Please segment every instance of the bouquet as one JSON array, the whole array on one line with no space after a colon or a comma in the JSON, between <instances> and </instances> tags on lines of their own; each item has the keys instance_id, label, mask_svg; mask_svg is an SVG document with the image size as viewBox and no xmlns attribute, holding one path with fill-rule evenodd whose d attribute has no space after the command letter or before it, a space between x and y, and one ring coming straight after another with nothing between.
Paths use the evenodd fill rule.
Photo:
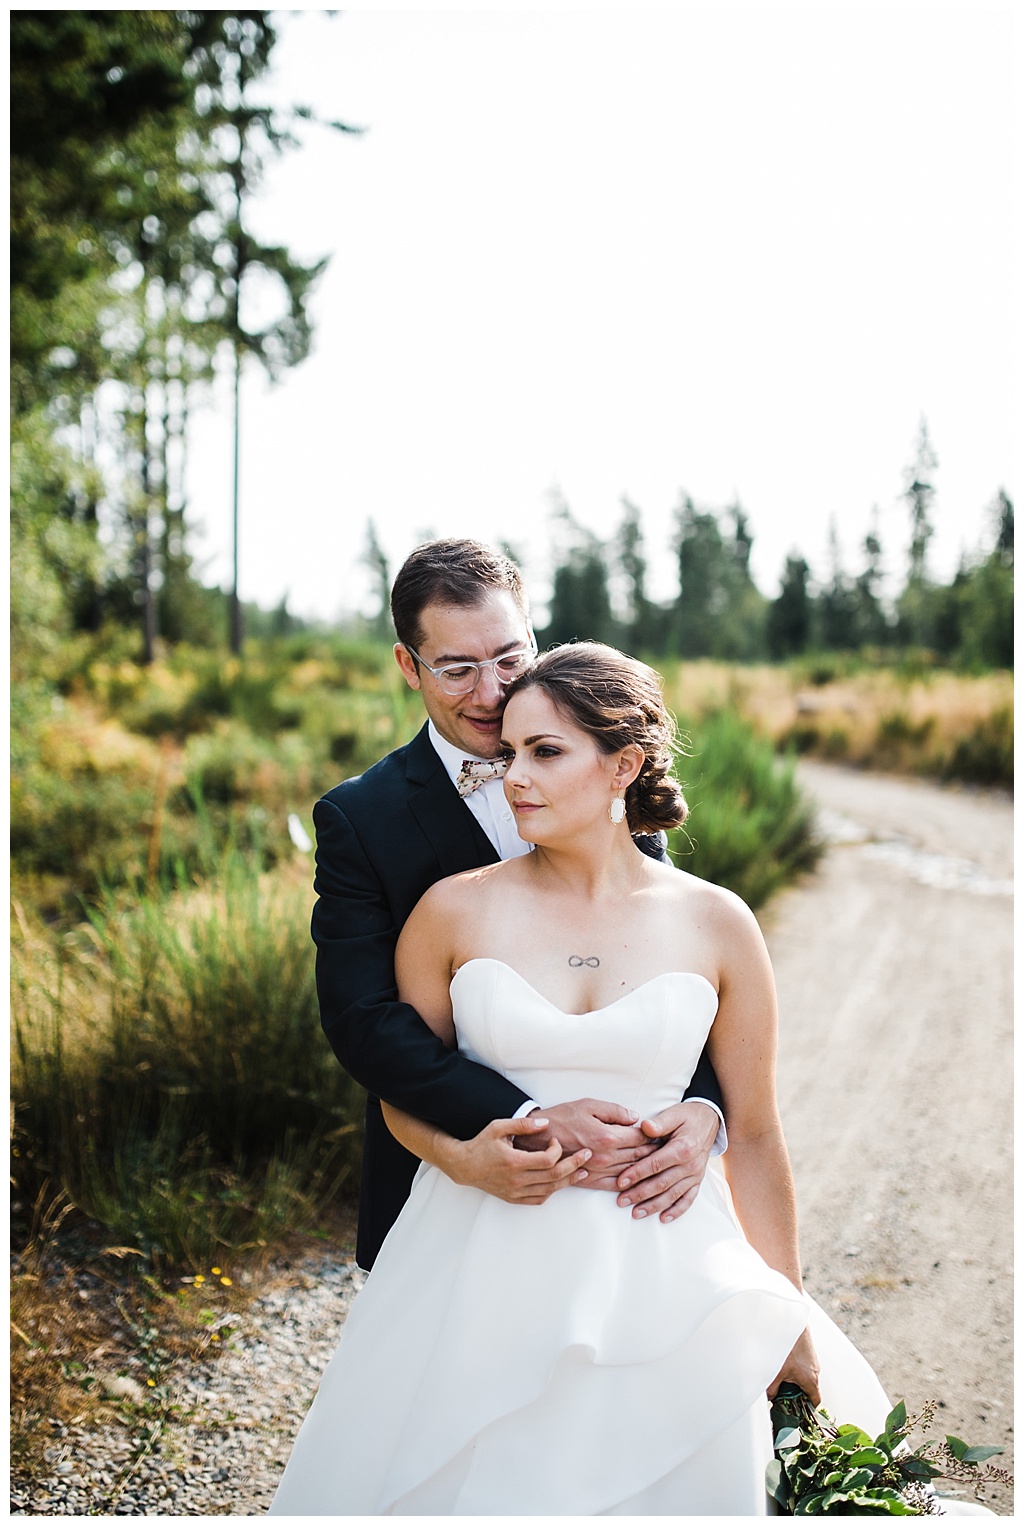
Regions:
<instances>
[{"instance_id":1,"label":"bouquet","mask_svg":"<svg viewBox=\"0 0 1024 1526\"><path fill-rule=\"evenodd\" d=\"M952 1435L943 1442L928 1440L911 1449L908 1436L932 1423L936 1406L933 1401L910 1420L902 1400L888 1415L883 1432L874 1439L851 1423L835 1426L826 1410L816 1409L807 1395L795 1385L783 1382L772 1405L775 1457L766 1470L766 1487L783 1514L859 1515L864 1514L920 1515L944 1513L931 1482L940 1476L977 1486L984 1481L1012 1482L1005 1470L981 1465L1004 1449L997 1447L969 1445Z\"/></svg>"}]
</instances>

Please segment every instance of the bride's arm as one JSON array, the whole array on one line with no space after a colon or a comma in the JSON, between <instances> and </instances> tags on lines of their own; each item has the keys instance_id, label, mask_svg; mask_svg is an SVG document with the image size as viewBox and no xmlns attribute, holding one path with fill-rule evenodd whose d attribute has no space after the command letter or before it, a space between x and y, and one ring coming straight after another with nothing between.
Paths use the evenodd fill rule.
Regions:
<instances>
[{"instance_id":1,"label":"bride's arm","mask_svg":"<svg viewBox=\"0 0 1024 1526\"><path fill-rule=\"evenodd\" d=\"M544 1150L525 1151L514 1147L514 1137L541 1134L549 1125L549 1120L534 1113L525 1118L495 1120L471 1140L457 1140L432 1123L381 1102L387 1128L404 1147L460 1184L473 1186L511 1202L540 1204L559 1187L581 1181L588 1175L583 1167L591 1152L584 1149L564 1158L557 1139ZM465 909L460 903L463 890L449 882L441 882L426 893L408 919L396 946L395 967L400 999L414 1006L426 1024L451 1050L457 1047L449 985L458 959L452 931L462 925Z\"/></svg>"},{"instance_id":2,"label":"bride's arm","mask_svg":"<svg viewBox=\"0 0 1024 1526\"><path fill-rule=\"evenodd\" d=\"M723 955L719 969L719 1006L708 1045L720 1083L729 1124L729 1149L722 1158L738 1218L748 1241L768 1263L802 1290L794 1182L776 1100L777 1007L774 980L765 943L752 912L736 897L719 891L712 914ZM782 1380L795 1381L818 1403L818 1363L809 1334L805 1330L768 1392L773 1393Z\"/></svg>"}]
</instances>

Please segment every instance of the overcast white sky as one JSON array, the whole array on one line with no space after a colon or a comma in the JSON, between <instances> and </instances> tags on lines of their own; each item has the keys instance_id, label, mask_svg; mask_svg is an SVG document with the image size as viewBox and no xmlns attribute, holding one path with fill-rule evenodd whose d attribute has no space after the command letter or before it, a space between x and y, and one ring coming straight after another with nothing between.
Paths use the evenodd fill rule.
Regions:
<instances>
[{"instance_id":1,"label":"overcast white sky","mask_svg":"<svg viewBox=\"0 0 1024 1526\"><path fill-rule=\"evenodd\" d=\"M367 572L358 563L371 517L395 567L425 531L514 543L539 596L546 585L551 491L557 486L578 518L605 536L617 525L623 493L642 507L656 595L674 592L668 536L681 489L709 508L741 500L754 530L754 578L773 596L786 552L797 546L823 574L831 514L851 568L876 503L890 570L902 576L908 532L900 494L923 416L939 459L932 568L945 576L987 529L984 510L1012 472L1013 106L1015 81L1010 7L713 5L658 9L392 10L359 6L333 18L315 9L282 17L273 96L368 128L358 140L313 128L270 172L251 217L258 232L305 257L332 256L313 303L315 353L274 388L254 368L243 388L241 585L243 597L326 617L368 604ZM230 414L225 396L195 417L189 471L194 547L210 578L226 581L230 564Z\"/></svg>"}]
</instances>

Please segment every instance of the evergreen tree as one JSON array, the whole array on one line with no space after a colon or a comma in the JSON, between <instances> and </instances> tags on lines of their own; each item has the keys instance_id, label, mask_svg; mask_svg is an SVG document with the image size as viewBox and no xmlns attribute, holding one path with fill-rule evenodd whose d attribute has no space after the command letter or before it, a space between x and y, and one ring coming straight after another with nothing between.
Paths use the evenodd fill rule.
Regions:
<instances>
[{"instance_id":1,"label":"evergreen tree","mask_svg":"<svg viewBox=\"0 0 1024 1526\"><path fill-rule=\"evenodd\" d=\"M553 518L556 534L561 543L553 558L555 564L548 625L543 635L542 646L575 640L596 640L614 644L620 635L613 617L609 586L609 568L604 546L595 534L576 520L560 495L555 494Z\"/></svg>"},{"instance_id":2,"label":"evergreen tree","mask_svg":"<svg viewBox=\"0 0 1024 1526\"><path fill-rule=\"evenodd\" d=\"M768 606L767 635L769 650L773 658L782 659L800 654L806 649L811 631L811 600L808 587L810 570L806 561L798 553L787 556L778 597Z\"/></svg>"},{"instance_id":3,"label":"evergreen tree","mask_svg":"<svg viewBox=\"0 0 1024 1526\"><path fill-rule=\"evenodd\" d=\"M858 598L855 586L843 570L835 520L834 516L830 521L829 537L830 579L815 601L815 607L818 644L827 651L853 650L858 645Z\"/></svg>"},{"instance_id":4,"label":"evergreen tree","mask_svg":"<svg viewBox=\"0 0 1024 1526\"><path fill-rule=\"evenodd\" d=\"M903 496L909 511L911 531L908 558L908 576L904 590L898 601L899 627L902 643L926 648L931 642L935 603L931 597L926 567L927 548L933 532L931 509L935 493L933 478L938 462L930 441L926 421L921 419L914 463L905 470L905 488Z\"/></svg>"},{"instance_id":5,"label":"evergreen tree","mask_svg":"<svg viewBox=\"0 0 1024 1526\"><path fill-rule=\"evenodd\" d=\"M959 591L959 622L957 656L967 666L984 669L990 667L1011 669L1014 665L1013 550L1013 504L1005 490L1000 489L990 512L995 523L995 540L992 550L973 568L962 582Z\"/></svg>"},{"instance_id":6,"label":"evergreen tree","mask_svg":"<svg viewBox=\"0 0 1024 1526\"><path fill-rule=\"evenodd\" d=\"M230 348L234 395L232 531L233 557L230 603L230 635L232 651L240 653L242 641L242 607L239 597L240 419L242 366L247 355L257 358L272 379L307 356L311 335L306 304L327 261L304 263L293 258L283 246L259 243L246 226L246 201L259 183L267 155L296 142L280 113L269 107L250 102L249 87L266 72L277 36L270 12L220 13L220 34L204 52L198 78L205 92L206 112L214 144L223 146L222 158L209 166L206 177L219 183L222 227L213 252L221 310L217 313ZM247 321L243 308L243 291L255 275L260 287L275 286L285 302L282 315L257 327ZM310 119L309 110L301 109L291 115ZM341 131L355 131L341 123L330 124Z\"/></svg>"},{"instance_id":7,"label":"evergreen tree","mask_svg":"<svg viewBox=\"0 0 1024 1526\"><path fill-rule=\"evenodd\" d=\"M688 494L677 508L675 543L679 572L679 587L674 620L674 645L680 655L688 657L712 656L733 661L757 656L763 640L765 601L755 588L748 567L753 542L746 513L738 503L726 510L724 531L716 513L698 511Z\"/></svg>"},{"instance_id":8,"label":"evergreen tree","mask_svg":"<svg viewBox=\"0 0 1024 1526\"><path fill-rule=\"evenodd\" d=\"M1014 562L1014 511L1012 502L1004 489L1000 488L993 507L997 525L997 533L994 551L1001 565L1012 570Z\"/></svg>"},{"instance_id":9,"label":"evergreen tree","mask_svg":"<svg viewBox=\"0 0 1024 1526\"><path fill-rule=\"evenodd\" d=\"M854 581L856 608L856 646L884 645L890 633L881 601L880 591L883 575L883 557L878 522L878 510L876 505L872 512L872 520L863 542L864 568Z\"/></svg>"},{"instance_id":10,"label":"evergreen tree","mask_svg":"<svg viewBox=\"0 0 1024 1526\"><path fill-rule=\"evenodd\" d=\"M927 547L934 531L931 516L931 507L935 491L932 478L938 463L929 438L926 421L921 419L915 461L907 470L904 496L910 512L911 526L911 538L909 556L909 581L923 583L926 576L925 566Z\"/></svg>"},{"instance_id":11,"label":"evergreen tree","mask_svg":"<svg viewBox=\"0 0 1024 1526\"><path fill-rule=\"evenodd\" d=\"M676 511L676 547L679 589L676 606L675 639L677 652L684 657L710 656L715 652L717 626L726 604L723 570L727 555L716 516L709 512L698 512L691 496L685 495Z\"/></svg>"},{"instance_id":12,"label":"evergreen tree","mask_svg":"<svg viewBox=\"0 0 1024 1526\"><path fill-rule=\"evenodd\" d=\"M360 561L370 570L377 607L371 619L371 634L376 640L390 641L393 636L390 614L390 602L391 578L389 562L380 544L375 524L372 518L367 521L365 546Z\"/></svg>"},{"instance_id":13,"label":"evergreen tree","mask_svg":"<svg viewBox=\"0 0 1024 1526\"><path fill-rule=\"evenodd\" d=\"M721 654L733 660L752 660L763 656L767 614L767 602L754 583L750 570L750 561L754 540L746 513L738 501L726 511L731 524L731 536L727 544L731 554L732 572L727 578L727 615L722 628Z\"/></svg>"},{"instance_id":14,"label":"evergreen tree","mask_svg":"<svg viewBox=\"0 0 1024 1526\"><path fill-rule=\"evenodd\" d=\"M237 366L251 353L274 375L306 355L310 336L305 302L323 263L301 264L279 246L256 242L243 226L242 200L257 180L264 155L291 142L280 114L249 104L244 90L267 66L276 36L269 12L14 12L11 19L12 125L12 402L18 417L43 409L46 426L14 425L24 451L39 450L38 475L48 480L46 429L78 430L78 461L116 460L101 487L95 470L83 475L93 486L68 495L64 512L97 547L101 507L112 535L103 559L75 557L73 615L94 628L103 602L111 615L141 608L145 656L151 655L158 622L171 638L195 633L199 604L187 549L184 492L185 431L190 391L211 374L214 352L226 342ZM285 296L283 316L259 328L247 323L240 295L246 273L253 279L277 283ZM37 514L46 498L33 496L34 512L15 515L16 534L43 533ZM121 397L113 411L95 407L95 393L113 380ZM32 565L52 564L58 537L31 555Z\"/></svg>"},{"instance_id":15,"label":"evergreen tree","mask_svg":"<svg viewBox=\"0 0 1024 1526\"><path fill-rule=\"evenodd\" d=\"M644 554L643 533L639 508L624 496L622 500L623 515L616 536L614 551L624 593L623 605L622 640L626 649L633 654L652 649L656 638L654 610L648 598L646 588L647 562Z\"/></svg>"},{"instance_id":16,"label":"evergreen tree","mask_svg":"<svg viewBox=\"0 0 1024 1526\"><path fill-rule=\"evenodd\" d=\"M96 287L118 268L111 241L120 235L132 173L124 150L146 126L176 113L191 98L190 66L209 35L211 12L16 10L10 14L11 126L11 345L13 368L12 403L18 412L49 400L54 387L64 392L73 373L103 366L98 354L85 355L75 339L97 345Z\"/></svg>"}]
</instances>

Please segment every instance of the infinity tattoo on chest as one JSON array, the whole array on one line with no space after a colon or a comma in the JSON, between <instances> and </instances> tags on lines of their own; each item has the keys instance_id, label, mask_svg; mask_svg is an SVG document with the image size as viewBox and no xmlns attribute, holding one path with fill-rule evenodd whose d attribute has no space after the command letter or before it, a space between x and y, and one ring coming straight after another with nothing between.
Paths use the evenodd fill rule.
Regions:
<instances>
[{"instance_id":1,"label":"infinity tattoo on chest","mask_svg":"<svg viewBox=\"0 0 1024 1526\"><path fill-rule=\"evenodd\" d=\"M569 966L573 968L579 968L584 966L592 968L597 968L600 964L600 959L596 956L583 957L583 956L574 955L569 957L568 962Z\"/></svg>"}]
</instances>

